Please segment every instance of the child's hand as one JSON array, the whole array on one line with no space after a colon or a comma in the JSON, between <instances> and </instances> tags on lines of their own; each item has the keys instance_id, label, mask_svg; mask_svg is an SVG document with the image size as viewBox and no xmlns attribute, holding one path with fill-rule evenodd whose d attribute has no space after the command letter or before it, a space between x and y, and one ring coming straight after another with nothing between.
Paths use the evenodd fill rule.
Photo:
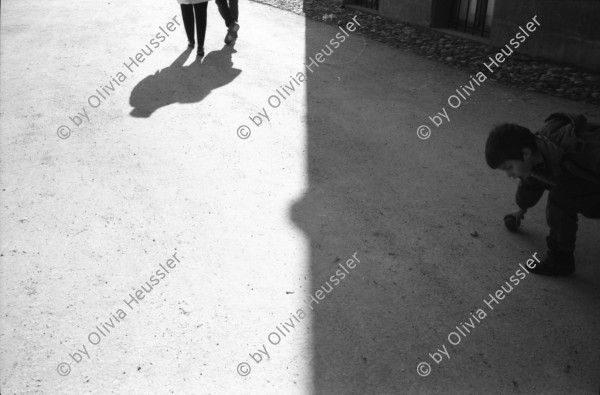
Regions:
<instances>
[{"instance_id":1,"label":"child's hand","mask_svg":"<svg viewBox=\"0 0 600 395\"><path fill-rule=\"evenodd\" d=\"M519 219L519 220L523 220L524 219L524 215L527 211L528 210L519 209L510 214L511 215Z\"/></svg>"},{"instance_id":2,"label":"child's hand","mask_svg":"<svg viewBox=\"0 0 600 395\"><path fill-rule=\"evenodd\" d=\"M506 215L504 218L504 222L506 227L509 231L514 232L520 227L521 222L524 218L524 214L526 213L526 210L519 209L511 213Z\"/></svg>"}]
</instances>

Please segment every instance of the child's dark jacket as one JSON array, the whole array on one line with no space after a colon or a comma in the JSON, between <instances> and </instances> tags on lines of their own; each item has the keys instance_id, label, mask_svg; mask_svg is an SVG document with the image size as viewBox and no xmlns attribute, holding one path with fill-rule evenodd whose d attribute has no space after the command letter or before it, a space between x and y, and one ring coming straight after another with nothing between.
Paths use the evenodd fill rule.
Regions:
<instances>
[{"instance_id":1,"label":"child's dark jacket","mask_svg":"<svg viewBox=\"0 0 600 395\"><path fill-rule=\"evenodd\" d=\"M544 159L544 163L534 168L531 177L521 180L516 195L516 203L522 209L528 209L537 203L545 190L551 190L556 187L572 187L579 190L599 191L598 198L600 200L600 126L588 123L583 115L556 113L546 119L546 124L540 131L535 134L537 147Z\"/></svg>"}]
</instances>

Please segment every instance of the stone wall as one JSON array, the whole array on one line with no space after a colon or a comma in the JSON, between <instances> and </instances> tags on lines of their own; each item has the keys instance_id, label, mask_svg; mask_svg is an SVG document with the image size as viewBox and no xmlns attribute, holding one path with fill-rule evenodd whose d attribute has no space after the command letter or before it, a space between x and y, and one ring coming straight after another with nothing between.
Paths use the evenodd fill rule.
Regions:
<instances>
[{"instance_id":1,"label":"stone wall","mask_svg":"<svg viewBox=\"0 0 600 395\"><path fill-rule=\"evenodd\" d=\"M490 40L491 45L502 47L519 31L519 26L524 26L535 14L541 25L536 30L519 49L520 52L562 63L574 64L585 68L591 71L600 72L600 1L594 0L587 1L583 0L515 0L511 1L497 1L496 5Z\"/></svg>"},{"instance_id":2,"label":"stone wall","mask_svg":"<svg viewBox=\"0 0 600 395\"><path fill-rule=\"evenodd\" d=\"M379 13L381 16L400 21L428 27L431 25L432 7L432 0L379 0Z\"/></svg>"},{"instance_id":3,"label":"stone wall","mask_svg":"<svg viewBox=\"0 0 600 395\"><path fill-rule=\"evenodd\" d=\"M490 44L499 47L506 45L526 22L537 15L541 25L527 40L525 44L519 48L519 52L557 62L576 65L594 72L600 72L600 0L502 0L496 2L490 39ZM428 27L447 27L451 9L452 0L379 0L379 15L396 20Z\"/></svg>"}]
</instances>

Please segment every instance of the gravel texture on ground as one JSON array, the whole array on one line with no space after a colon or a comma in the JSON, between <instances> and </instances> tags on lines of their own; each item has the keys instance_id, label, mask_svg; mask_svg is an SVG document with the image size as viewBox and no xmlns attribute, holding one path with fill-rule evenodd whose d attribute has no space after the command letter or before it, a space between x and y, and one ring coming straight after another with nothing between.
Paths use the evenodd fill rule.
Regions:
<instances>
[{"instance_id":1,"label":"gravel texture on ground","mask_svg":"<svg viewBox=\"0 0 600 395\"><path fill-rule=\"evenodd\" d=\"M472 73L484 71L488 78L509 86L559 97L600 105L600 74L591 72L572 66L562 65L520 54L514 53L497 69L492 73L487 72L484 62L490 64L489 57L499 52L499 48L476 41L470 40L431 29L400 22L355 9L344 7L340 1L312 0L251 0L295 13L327 24L344 25L357 14L362 25L355 31L380 42L434 60L454 68Z\"/></svg>"}]
</instances>

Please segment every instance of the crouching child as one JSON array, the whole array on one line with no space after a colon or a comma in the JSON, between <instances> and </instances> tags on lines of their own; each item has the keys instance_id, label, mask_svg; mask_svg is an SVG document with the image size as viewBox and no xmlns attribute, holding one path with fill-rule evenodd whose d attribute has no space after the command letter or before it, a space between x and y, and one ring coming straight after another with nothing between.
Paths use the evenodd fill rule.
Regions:
<instances>
[{"instance_id":1,"label":"crouching child","mask_svg":"<svg viewBox=\"0 0 600 395\"><path fill-rule=\"evenodd\" d=\"M555 113L546 119L546 124L541 130L534 134L527 128L514 124L502 124L494 128L490 133L487 140L485 150L486 161L491 168L505 171L509 177L520 179L516 194L516 203L519 209L505 217L506 226L512 230L516 229L527 210L537 204L545 190L549 191L546 208L546 218L550 231L546 239L548 247L547 256L531 271L537 274L567 276L575 271L574 253L579 214L589 218L600 219L600 125L591 123L582 115Z\"/></svg>"}]
</instances>

